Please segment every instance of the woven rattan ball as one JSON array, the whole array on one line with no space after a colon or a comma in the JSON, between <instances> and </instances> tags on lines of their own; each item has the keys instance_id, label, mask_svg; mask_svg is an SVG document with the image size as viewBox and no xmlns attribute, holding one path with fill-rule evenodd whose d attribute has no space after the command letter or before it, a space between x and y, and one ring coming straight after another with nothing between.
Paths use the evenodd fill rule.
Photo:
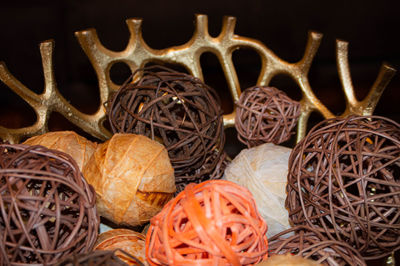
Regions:
<instances>
[{"instance_id":1,"label":"woven rattan ball","mask_svg":"<svg viewBox=\"0 0 400 266\"><path fill-rule=\"evenodd\" d=\"M248 190L232 182L224 180L211 180L196 184L190 184L163 208L161 212L151 219L151 224L148 230L146 240L146 255L148 262L152 265L248 265L257 263L266 258L268 245L266 236L267 226L258 211L253 197Z\"/></svg>"},{"instance_id":2,"label":"woven rattan ball","mask_svg":"<svg viewBox=\"0 0 400 266\"><path fill-rule=\"evenodd\" d=\"M205 162L217 152L219 157L222 153L225 139L222 112L218 96L214 90L195 77L160 66L155 66L138 70L133 75L132 79L137 81L133 83L127 83L121 87L108 104L108 117L113 132L141 134L161 142L166 146L175 174L177 184L190 182L195 179L199 182L208 178L210 173L214 171L219 159L213 160L204 168Z\"/></svg>"},{"instance_id":3,"label":"woven rattan ball","mask_svg":"<svg viewBox=\"0 0 400 266\"><path fill-rule=\"evenodd\" d=\"M329 238L347 242L352 245L362 254L365 259L375 259L383 257L400 248L400 125L393 121L382 117L373 116L369 117L354 116L343 119L332 119L323 121L312 129L307 135L293 150L289 159L289 168L286 205L289 211L289 217L294 224L308 224L327 234Z\"/></svg>"},{"instance_id":4,"label":"woven rattan ball","mask_svg":"<svg viewBox=\"0 0 400 266\"><path fill-rule=\"evenodd\" d=\"M336 266L341 265L362 266L366 265L358 251L349 245L347 243L335 240L331 240L314 228L304 225L300 225L286 230L279 233L269 239L269 254L272 255L289 253L295 255L314 260L324 265Z\"/></svg>"},{"instance_id":5,"label":"woven rattan ball","mask_svg":"<svg viewBox=\"0 0 400 266\"><path fill-rule=\"evenodd\" d=\"M292 253L289 253L285 254L279 254L273 255L266 260L256 265L257 266L322 266L322 264L321 264L316 261L309 259L304 258L300 256L296 256L291 254Z\"/></svg>"},{"instance_id":6,"label":"woven rattan ball","mask_svg":"<svg viewBox=\"0 0 400 266\"><path fill-rule=\"evenodd\" d=\"M95 194L93 188L85 181L75 161L68 154L40 146L1 144L0 149L0 250L5 265L12 265L41 264L48 265L56 263L60 259L74 253L85 253L91 250L97 238L99 226L99 219L95 205Z\"/></svg>"},{"instance_id":7,"label":"woven rattan ball","mask_svg":"<svg viewBox=\"0 0 400 266\"><path fill-rule=\"evenodd\" d=\"M123 250L118 249L116 250L98 250L85 254L75 254L67 258L56 264L56 266L115 266L126 266L130 265L121 260L117 254L122 254L129 258L136 263L131 265L145 265L137 259Z\"/></svg>"},{"instance_id":8,"label":"woven rattan ball","mask_svg":"<svg viewBox=\"0 0 400 266\"><path fill-rule=\"evenodd\" d=\"M238 102L236 102L236 109L235 126L238 133L238 139L250 148L265 143L270 143L279 144L288 140L294 133L294 129L300 115L300 103L291 99L282 91L276 88L272 87L255 86L246 89L241 95Z\"/></svg>"},{"instance_id":9,"label":"woven rattan ball","mask_svg":"<svg viewBox=\"0 0 400 266\"><path fill-rule=\"evenodd\" d=\"M198 183L202 180L207 179L211 180L220 179L223 177L225 169L231 160L225 151L221 154L216 149L206 160L203 165L199 168L192 171L185 177L184 182L177 182L176 187L176 191L175 196L179 193L185 188L188 183ZM214 169L206 175L199 178L199 174L203 173L207 169Z\"/></svg>"},{"instance_id":10,"label":"woven rattan ball","mask_svg":"<svg viewBox=\"0 0 400 266\"><path fill-rule=\"evenodd\" d=\"M98 238L94 247L94 250L112 250L119 249L124 251L125 253L117 252L117 256L126 263L130 265L137 265L137 261L144 262L146 261L145 254L145 235L131 230L122 228L117 228L119 229L114 229L101 233ZM127 252L132 256L125 256ZM135 259L131 259L133 255Z\"/></svg>"}]
</instances>

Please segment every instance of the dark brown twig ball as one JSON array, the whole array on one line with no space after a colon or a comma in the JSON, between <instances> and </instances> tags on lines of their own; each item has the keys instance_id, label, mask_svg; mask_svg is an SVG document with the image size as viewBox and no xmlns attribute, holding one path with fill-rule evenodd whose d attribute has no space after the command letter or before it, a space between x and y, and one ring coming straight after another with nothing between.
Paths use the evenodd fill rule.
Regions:
<instances>
[{"instance_id":1,"label":"dark brown twig ball","mask_svg":"<svg viewBox=\"0 0 400 266\"><path fill-rule=\"evenodd\" d=\"M133 74L132 79L137 81L133 83L127 82L121 87L108 104L107 111L109 120L113 133L133 133L147 136L164 144L168 151L175 174L178 187L180 183L186 183L187 178L196 179L196 182L204 181L216 166L223 151L225 139L222 112L218 96L214 90L195 77L160 66L155 66L138 70ZM207 168L203 167L210 156L214 156L217 152L217 158L208 164Z\"/></svg>"},{"instance_id":2,"label":"dark brown twig ball","mask_svg":"<svg viewBox=\"0 0 400 266\"><path fill-rule=\"evenodd\" d=\"M0 149L0 254L5 265L25 265L29 264L42 265L53 265L60 259L74 253L90 252L98 236L99 220L95 205L95 193L93 189L84 179L75 161L67 154L40 146L1 144Z\"/></svg>"},{"instance_id":3,"label":"dark brown twig ball","mask_svg":"<svg viewBox=\"0 0 400 266\"><path fill-rule=\"evenodd\" d=\"M67 258L56 264L56 266L115 266L128 266L128 264L122 261L116 254L118 251L119 256L123 256L128 258L132 261L136 261L135 265L143 266L144 265L141 261L124 251L125 250L117 249L112 251L108 250L96 250L92 252L84 254L75 254Z\"/></svg>"},{"instance_id":4,"label":"dark brown twig ball","mask_svg":"<svg viewBox=\"0 0 400 266\"><path fill-rule=\"evenodd\" d=\"M349 245L347 243L329 239L321 233L311 227L303 225L293 227L275 235L268 240L269 244L269 255L271 256L277 254L284 254L288 253L310 259L312 259L324 265L336 266L340 265L365 266L365 263L358 251Z\"/></svg>"},{"instance_id":5,"label":"dark brown twig ball","mask_svg":"<svg viewBox=\"0 0 400 266\"><path fill-rule=\"evenodd\" d=\"M216 150L213 155L209 156L206 160L203 166L189 173L185 179L185 183L180 182L176 184L177 188L175 195L179 195L178 194L185 189L186 184L193 182L194 183L198 183L206 178L198 178L199 173L203 173L204 169L209 169L213 168L213 171L209 172L206 177L211 180L220 179L223 177L225 169L231 160L225 151L221 154ZM215 166L213 165L217 162Z\"/></svg>"},{"instance_id":6,"label":"dark brown twig ball","mask_svg":"<svg viewBox=\"0 0 400 266\"><path fill-rule=\"evenodd\" d=\"M386 118L375 116L366 117L358 116L351 116L344 119L332 119L323 121L314 127L293 150L289 159L289 166L286 207L289 211L289 217L294 224L307 224L328 235L330 239L334 239L349 243L359 251L366 260L377 259L388 255L393 251L400 249L400 126L395 122Z\"/></svg>"},{"instance_id":7,"label":"dark brown twig ball","mask_svg":"<svg viewBox=\"0 0 400 266\"><path fill-rule=\"evenodd\" d=\"M247 89L242 93L237 104L235 122L235 126L238 133L238 139L250 148L265 143L270 143L279 144L288 140L294 134L293 130L297 123L300 113L300 103L289 98L284 92L272 87L255 86Z\"/></svg>"}]
</instances>

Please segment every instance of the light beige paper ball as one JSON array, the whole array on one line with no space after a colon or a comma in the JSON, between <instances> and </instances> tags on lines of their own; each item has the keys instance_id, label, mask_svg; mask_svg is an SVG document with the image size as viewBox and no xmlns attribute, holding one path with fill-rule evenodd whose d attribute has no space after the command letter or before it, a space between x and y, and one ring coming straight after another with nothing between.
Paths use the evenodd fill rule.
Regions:
<instances>
[{"instance_id":1,"label":"light beige paper ball","mask_svg":"<svg viewBox=\"0 0 400 266\"><path fill-rule=\"evenodd\" d=\"M259 266L321 266L323 265L315 261L298 256L296 256L289 254L286 254L282 255L274 255L270 257L266 260L256 265Z\"/></svg>"},{"instance_id":2,"label":"light beige paper ball","mask_svg":"<svg viewBox=\"0 0 400 266\"><path fill-rule=\"evenodd\" d=\"M94 152L96 148L97 144L88 140L85 138L72 131L55 131L32 137L26 140L23 144L32 145L41 145L46 147L52 149L64 152L68 154L75 160L79 167L81 171L86 163L87 163Z\"/></svg>"},{"instance_id":3,"label":"light beige paper ball","mask_svg":"<svg viewBox=\"0 0 400 266\"><path fill-rule=\"evenodd\" d=\"M83 170L83 174L87 181L95 188L97 196L97 207L99 214L117 224L124 224L134 226L143 224L160 211L165 204L172 198L176 189L175 184L174 170L171 165L167 151L163 145L144 136L132 134L115 134L112 138L102 144L100 144Z\"/></svg>"},{"instance_id":4,"label":"light beige paper ball","mask_svg":"<svg viewBox=\"0 0 400 266\"><path fill-rule=\"evenodd\" d=\"M224 179L234 182L247 188L254 196L259 212L268 225L267 237L270 237L290 227L288 216L288 212L285 207L286 191L288 167L288 159L292 149L270 143L266 143L256 147L242 150L227 167L224 174Z\"/></svg>"}]
</instances>

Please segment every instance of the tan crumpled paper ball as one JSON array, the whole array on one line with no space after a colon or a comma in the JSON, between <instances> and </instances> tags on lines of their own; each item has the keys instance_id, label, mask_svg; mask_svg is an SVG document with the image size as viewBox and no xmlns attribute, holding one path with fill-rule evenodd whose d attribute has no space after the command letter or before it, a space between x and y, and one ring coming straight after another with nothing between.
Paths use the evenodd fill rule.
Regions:
<instances>
[{"instance_id":1,"label":"tan crumpled paper ball","mask_svg":"<svg viewBox=\"0 0 400 266\"><path fill-rule=\"evenodd\" d=\"M32 137L26 140L23 144L32 145L41 145L46 147L52 149L64 152L70 155L77 163L81 171L94 152L96 148L97 144L92 142L72 131L55 131Z\"/></svg>"},{"instance_id":2,"label":"tan crumpled paper ball","mask_svg":"<svg viewBox=\"0 0 400 266\"><path fill-rule=\"evenodd\" d=\"M312 260L304 258L300 256L296 256L289 254L286 254L282 255L274 255L270 257L266 260L256 265L259 266L322 266L322 264Z\"/></svg>"},{"instance_id":3,"label":"tan crumpled paper ball","mask_svg":"<svg viewBox=\"0 0 400 266\"><path fill-rule=\"evenodd\" d=\"M99 214L117 224L124 224L134 226L143 224L160 211L165 204L172 198L176 189L174 173L167 151L163 145L144 136L132 134L115 134L112 138L102 144L100 144L83 170L83 175L91 185L95 188L97 196L97 207Z\"/></svg>"},{"instance_id":4,"label":"tan crumpled paper ball","mask_svg":"<svg viewBox=\"0 0 400 266\"><path fill-rule=\"evenodd\" d=\"M224 179L234 182L247 188L254 196L260 214L267 223L268 227L267 236L268 238L290 227L288 216L288 212L285 207L286 191L288 167L288 159L292 149L270 143L266 143L253 148L242 150L227 167L224 174Z\"/></svg>"}]
</instances>

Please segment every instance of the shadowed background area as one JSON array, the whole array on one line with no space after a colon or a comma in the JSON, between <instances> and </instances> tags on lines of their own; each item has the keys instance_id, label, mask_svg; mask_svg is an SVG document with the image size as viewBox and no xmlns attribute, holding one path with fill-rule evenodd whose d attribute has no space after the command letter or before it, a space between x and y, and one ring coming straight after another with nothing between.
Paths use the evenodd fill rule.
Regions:
<instances>
[{"instance_id":1,"label":"shadowed background area","mask_svg":"<svg viewBox=\"0 0 400 266\"><path fill-rule=\"evenodd\" d=\"M96 75L74 35L75 31L96 27L100 39L106 48L117 51L124 50L130 36L124 20L135 17L143 18L143 38L151 48L158 49L183 44L191 38L194 28L194 14L208 14L210 35L217 36L221 29L222 18L227 15L237 17L235 34L260 40L281 58L290 62L295 62L302 58L309 30L324 33L321 45L310 70L309 79L314 92L333 113L340 114L345 110L344 98L337 72L335 54L335 38L349 41L349 59L352 77L358 99L363 99L375 80L382 62L387 62L395 68L400 70L399 7L398 1L284 1L216 1L206 0L193 2L152 0L144 1L112 0L79 0L61 1L42 0L34 1L23 0L2 2L0 10L1 41L0 46L0 60L5 61L9 70L26 86L38 94L43 91L43 77L39 47L39 43L48 39L55 39L54 66L59 90L71 103L83 112L92 113L98 108L99 100ZM28 105L1 83L0 88L0 125L13 128L31 125L35 120L35 114ZM201 61L206 83L216 89L222 97L224 112L229 113L233 107L224 75L216 57L208 53L202 56ZM242 89L255 85L260 69L260 59L254 51L244 49L235 52L233 58ZM386 89L376 109L374 114L386 116L400 123L400 74L397 73ZM300 89L290 78L278 75L271 83L298 101L301 97ZM51 130L74 129L83 135L88 136L71 125L61 115L53 114L49 124ZM114 82L121 84L131 73L124 64L115 64L110 71ZM243 147L233 140L227 147L232 155ZM235 138L234 129L228 129L228 141ZM310 125L321 119L318 115L312 115Z\"/></svg>"},{"instance_id":2,"label":"shadowed background area","mask_svg":"<svg viewBox=\"0 0 400 266\"><path fill-rule=\"evenodd\" d=\"M193 33L194 13L208 14L210 35L216 36L220 33L223 15L235 16L237 20L235 32L239 35L260 40L281 58L290 62L295 62L302 58L309 30L317 31L324 34L322 42L309 74L310 83L316 94L333 113L340 114L346 108L336 67L335 50L335 38L349 41L349 59L353 81L357 96L361 99L367 94L377 75L381 63L385 61L397 69L400 64L400 44L397 27L400 21L397 14L398 6L395 1L371 2L360 1L321 3L314 1L302 1L296 4L289 1L245 1L233 3L226 1L212 1L206 0L199 3L180 3L176 1L145 1L147 2L115 0L111 3L105 0L65 1L24 1L3 3L0 12L1 37L0 48L0 60L5 61L10 71L27 87L38 93L43 90L43 79L40 55L38 47L40 42L49 39L55 39L55 74L59 89L68 100L82 111L90 114L98 108L97 78L94 71L74 35L75 31L96 27L100 39L106 48L117 51L124 50L130 35L124 21L128 18L139 17L143 18L143 36L148 45L156 50L188 42ZM5 85L1 83L0 114L0 125L14 128L29 125L35 120L35 115L27 110L31 108L10 91ZM233 58L239 77L242 89L255 85L260 69L260 59L254 51L243 49L234 53ZM400 74L396 74L384 93L375 113L400 121L400 112L397 104L400 94ZM201 59L206 83L213 87L223 96L229 94L225 78L216 57L212 54L206 52ZM273 85L283 90L294 99L300 99L301 94L296 84L287 76L277 76L271 81ZM113 81L121 84L130 74L129 68L122 63L112 66L111 75ZM223 107L226 113L230 112L233 105L229 97L224 97ZM56 127L63 118L54 114L49 127ZM320 120L317 115L311 119Z\"/></svg>"}]
</instances>

